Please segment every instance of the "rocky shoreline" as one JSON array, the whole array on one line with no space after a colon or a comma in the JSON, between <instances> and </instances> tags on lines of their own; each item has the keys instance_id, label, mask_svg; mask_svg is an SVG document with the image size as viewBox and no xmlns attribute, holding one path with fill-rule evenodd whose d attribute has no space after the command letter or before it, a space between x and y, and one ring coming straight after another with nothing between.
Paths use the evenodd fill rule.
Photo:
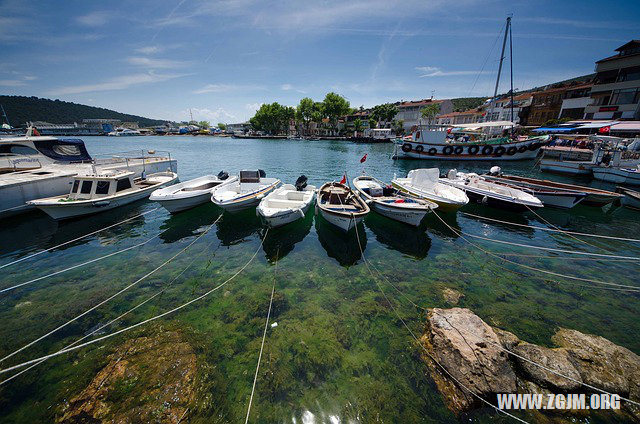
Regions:
<instances>
[{"instance_id":1,"label":"rocky shoreline","mask_svg":"<svg viewBox=\"0 0 640 424\"><path fill-rule=\"evenodd\" d=\"M446 309L434 308L428 312L424 335L420 338L422 357L448 408L457 415L487 405L462 387L465 387L495 405L496 393L598 393L585 385L592 386L640 402L640 357L629 350L601 337L563 328L558 329L551 340L558 347L550 348L522 341L516 335L489 325L467 308L454 308ZM615 412L621 419L640 420L640 408L622 400L620 409ZM578 416L582 412L564 409L561 414Z\"/></svg>"}]
</instances>

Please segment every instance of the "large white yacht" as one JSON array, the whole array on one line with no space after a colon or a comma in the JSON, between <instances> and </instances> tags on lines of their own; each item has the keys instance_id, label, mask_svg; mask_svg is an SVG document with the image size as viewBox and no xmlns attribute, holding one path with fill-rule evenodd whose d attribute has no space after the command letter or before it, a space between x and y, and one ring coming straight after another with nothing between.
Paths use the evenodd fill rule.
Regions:
<instances>
[{"instance_id":1,"label":"large white yacht","mask_svg":"<svg viewBox=\"0 0 640 424\"><path fill-rule=\"evenodd\" d=\"M0 138L0 217L21 213L34 208L26 203L32 200L65 194L69 192L74 176L92 173L125 170L140 174L149 174L167 171L177 172L177 161L171 158L168 152L144 151L139 150L104 158L92 159L81 139L64 139L47 136L34 136L32 130L28 128L26 136Z\"/></svg>"},{"instance_id":2,"label":"large white yacht","mask_svg":"<svg viewBox=\"0 0 640 424\"><path fill-rule=\"evenodd\" d=\"M132 129L124 128L117 128L113 131L108 133L107 136L141 136L142 134L140 131Z\"/></svg>"}]
</instances>

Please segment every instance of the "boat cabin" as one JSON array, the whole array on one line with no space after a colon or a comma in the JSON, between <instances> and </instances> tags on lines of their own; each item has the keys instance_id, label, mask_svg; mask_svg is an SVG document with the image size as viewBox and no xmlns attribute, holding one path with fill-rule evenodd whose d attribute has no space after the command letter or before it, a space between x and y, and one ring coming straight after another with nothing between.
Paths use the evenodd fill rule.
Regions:
<instances>
[{"instance_id":1,"label":"boat cabin","mask_svg":"<svg viewBox=\"0 0 640 424\"><path fill-rule=\"evenodd\" d=\"M239 183L259 183L261 178L266 177L266 173L262 170L241 170L240 173L240 178Z\"/></svg>"},{"instance_id":2,"label":"boat cabin","mask_svg":"<svg viewBox=\"0 0 640 424\"><path fill-rule=\"evenodd\" d=\"M131 172L116 173L100 175L95 175L75 176L69 196L69 200L86 200L112 196L120 192L132 189L141 183L134 180L135 173Z\"/></svg>"}]
</instances>

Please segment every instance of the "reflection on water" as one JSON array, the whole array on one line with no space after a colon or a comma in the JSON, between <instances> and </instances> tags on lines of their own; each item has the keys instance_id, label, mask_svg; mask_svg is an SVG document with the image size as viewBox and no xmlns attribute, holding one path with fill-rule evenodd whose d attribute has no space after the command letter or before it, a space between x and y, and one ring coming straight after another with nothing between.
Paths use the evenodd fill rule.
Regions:
<instances>
[{"instance_id":1,"label":"reflection on water","mask_svg":"<svg viewBox=\"0 0 640 424\"><path fill-rule=\"evenodd\" d=\"M367 242L367 238L362 223L358 225L358 233L360 237L360 244L359 246L355 230L345 233L327 221L318 213L315 220L315 226L321 246L326 250L328 256L338 261L341 266L348 267L356 264L362 258L361 249L365 251Z\"/></svg>"},{"instance_id":2,"label":"reflection on water","mask_svg":"<svg viewBox=\"0 0 640 424\"><path fill-rule=\"evenodd\" d=\"M256 215L255 207L249 209L233 213L225 212L222 218L217 225L216 235L221 242L223 246L231 246L243 242L248 237L258 232L262 225L260 220Z\"/></svg>"},{"instance_id":3,"label":"reflection on water","mask_svg":"<svg viewBox=\"0 0 640 424\"><path fill-rule=\"evenodd\" d=\"M273 262L284 257L293 250L296 244L304 240L309 233L311 229L313 221L313 214L311 208L304 218L278 228L271 228L263 243L263 249L266 259ZM264 231L262 231L261 237L264 237Z\"/></svg>"},{"instance_id":4,"label":"reflection on water","mask_svg":"<svg viewBox=\"0 0 640 424\"><path fill-rule=\"evenodd\" d=\"M191 237L197 235L218 218L222 211L210 202L204 205L172 215L164 222L160 228L163 232L160 236L164 243L172 243L180 240L186 237Z\"/></svg>"},{"instance_id":5,"label":"reflection on water","mask_svg":"<svg viewBox=\"0 0 640 424\"><path fill-rule=\"evenodd\" d=\"M431 246L431 241L425 230L422 226L417 228L384 217L376 213L371 212L365 219L366 226L375 234L377 241L390 248L417 259L422 259L426 257Z\"/></svg>"}]
</instances>

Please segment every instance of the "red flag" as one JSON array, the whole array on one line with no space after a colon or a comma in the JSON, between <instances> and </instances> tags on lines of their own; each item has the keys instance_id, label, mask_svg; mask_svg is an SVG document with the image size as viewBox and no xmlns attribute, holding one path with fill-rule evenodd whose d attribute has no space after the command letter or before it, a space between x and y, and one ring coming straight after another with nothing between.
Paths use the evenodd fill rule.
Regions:
<instances>
[{"instance_id":1,"label":"red flag","mask_svg":"<svg viewBox=\"0 0 640 424\"><path fill-rule=\"evenodd\" d=\"M37 129L36 127L33 127L32 135L35 136L40 136L40 134Z\"/></svg>"},{"instance_id":2,"label":"red flag","mask_svg":"<svg viewBox=\"0 0 640 424\"><path fill-rule=\"evenodd\" d=\"M597 131L601 134L606 134L610 132L610 126L605 126L603 127L602 127Z\"/></svg>"},{"instance_id":3,"label":"red flag","mask_svg":"<svg viewBox=\"0 0 640 424\"><path fill-rule=\"evenodd\" d=\"M360 159L360 163L364 163L365 162L367 158L367 154L366 154Z\"/></svg>"},{"instance_id":4,"label":"red flag","mask_svg":"<svg viewBox=\"0 0 640 424\"><path fill-rule=\"evenodd\" d=\"M344 174L340 182L340 184L345 184L346 182L346 174Z\"/></svg>"}]
</instances>

